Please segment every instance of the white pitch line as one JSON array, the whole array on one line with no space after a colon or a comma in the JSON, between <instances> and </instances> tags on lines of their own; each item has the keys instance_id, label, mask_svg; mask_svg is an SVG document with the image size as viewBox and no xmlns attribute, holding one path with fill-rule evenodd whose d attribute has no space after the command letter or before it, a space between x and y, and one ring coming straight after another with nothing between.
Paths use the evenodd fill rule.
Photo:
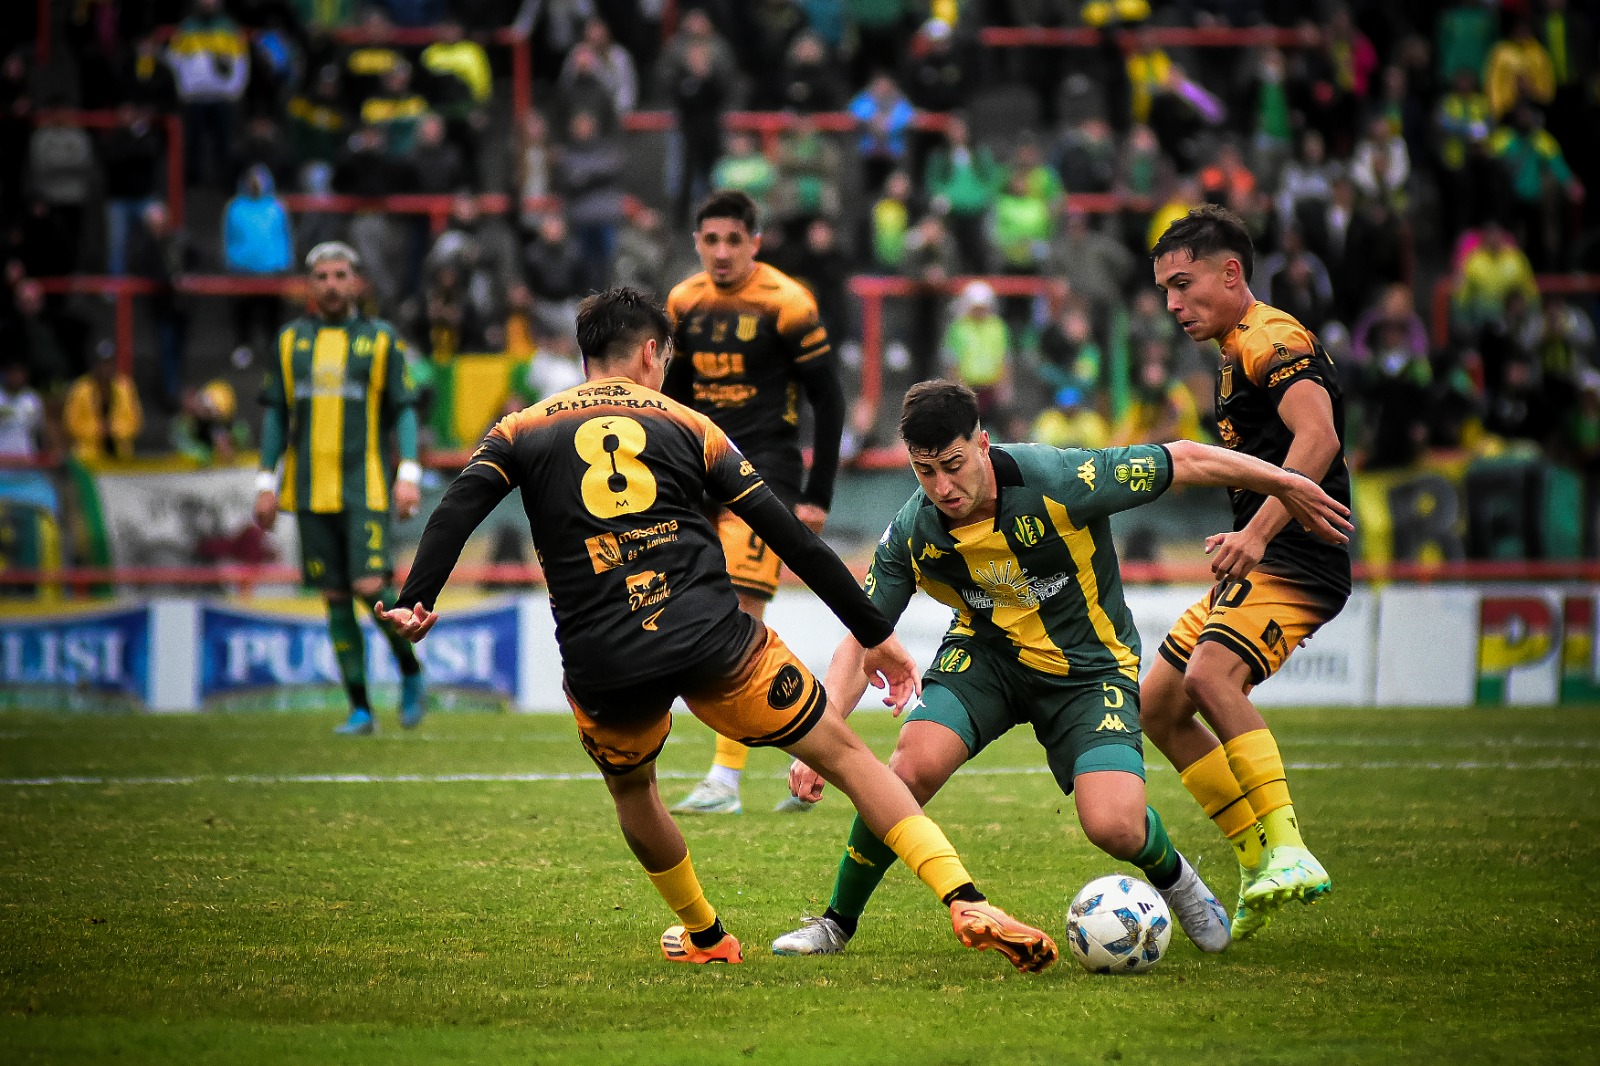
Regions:
<instances>
[{"instance_id":1,"label":"white pitch line","mask_svg":"<svg viewBox=\"0 0 1600 1066\"><path fill-rule=\"evenodd\" d=\"M110 777L68 775L44 777L0 778L0 787L32 787L65 785L124 786L219 784L380 784L531 783L603 780L601 773L590 771L566 773L531 772L373 775L367 774L229 775ZM1600 762L1553 759L1547 760L1493 762L1484 760L1437 761L1290 762L1285 768L1296 771L1381 771L1385 770L1480 771L1600 770ZM1051 772L1045 767L978 767L960 770L963 776L1045 775ZM663 771L656 776L666 780L697 780L702 776L699 772ZM746 774L752 777L777 780L787 777L783 774ZM1172 772L1166 765L1149 765L1146 771L1157 773Z\"/></svg>"}]
</instances>

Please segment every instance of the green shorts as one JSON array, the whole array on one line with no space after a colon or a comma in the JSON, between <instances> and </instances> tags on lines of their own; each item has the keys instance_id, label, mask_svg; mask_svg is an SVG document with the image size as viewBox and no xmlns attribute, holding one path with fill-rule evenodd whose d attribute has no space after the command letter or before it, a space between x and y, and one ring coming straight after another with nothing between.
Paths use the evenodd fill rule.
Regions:
<instances>
[{"instance_id":1,"label":"green shorts","mask_svg":"<svg viewBox=\"0 0 1600 1066\"><path fill-rule=\"evenodd\" d=\"M377 576L387 581L393 573L392 551L390 543L390 518L387 512L354 510L335 513L296 512L299 533L303 584L326 591L350 591L357 580Z\"/></svg>"},{"instance_id":2,"label":"green shorts","mask_svg":"<svg viewBox=\"0 0 1600 1066\"><path fill-rule=\"evenodd\" d=\"M1119 674L1088 678L1051 676L1021 665L1014 657L965 637L947 638L925 678L921 705L908 715L908 720L931 721L948 727L964 740L971 758L1015 726L1029 723L1046 752L1048 765L1063 792L1070 793L1077 774L1117 769L1144 777L1138 684Z\"/></svg>"}]
</instances>

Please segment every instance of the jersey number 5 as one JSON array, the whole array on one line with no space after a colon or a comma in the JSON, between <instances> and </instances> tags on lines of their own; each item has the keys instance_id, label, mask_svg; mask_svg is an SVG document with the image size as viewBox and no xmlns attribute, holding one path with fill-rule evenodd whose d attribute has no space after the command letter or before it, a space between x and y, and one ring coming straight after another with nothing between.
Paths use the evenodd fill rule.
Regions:
<instances>
[{"instance_id":1,"label":"jersey number 5","mask_svg":"<svg viewBox=\"0 0 1600 1066\"><path fill-rule=\"evenodd\" d=\"M616 416L592 418L579 427L574 436L574 448L588 466L582 477L581 490L585 506L596 517L604 519L644 511L656 502L657 482L653 472L638 458L646 445L646 432L642 424L631 418Z\"/></svg>"}]
</instances>

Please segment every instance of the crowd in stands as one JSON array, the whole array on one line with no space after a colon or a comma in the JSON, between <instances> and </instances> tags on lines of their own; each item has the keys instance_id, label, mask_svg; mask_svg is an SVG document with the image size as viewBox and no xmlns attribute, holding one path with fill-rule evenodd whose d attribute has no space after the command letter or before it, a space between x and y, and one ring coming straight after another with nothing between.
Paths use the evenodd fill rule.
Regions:
<instances>
[{"instance_id":1,"label":"crowd in stands","mask_svg":"<svg viewBox=\"0 0 1600 1066\"><path fill-rule=\"evenodd\" d=\"M1253 290L1315 329L1345 373L1354 454L1368 470L1406 465L1430 449L1536 448L1577 467L1600 464L1594 292L1542 293L1535 275L1600 271L1600 243L1585 198L1600 180L1600 41L1585 5L1562 0L1286 3L1281 0L676 0L103 0L71 7L50 65L36 62L32 31L9 42L0 67L0 218L5 218L0 444L55 444L89 454L126 454L140 434L139 390L99 357L105 343L67 296L42 295L34 279L78 272L147 277L158 294L141 302L140 390L177 425L188 454L225 454L239 444L237 403L223 378L261 358L290 308L278 295L235 296L223 336L200 335L175 279L194 271L281 279L313 242L341 237L363 255L373 309L398 323L419 360L445 363L463 352L508 351L531 359L511 402L521 402L577 379L570 337L577 299L612 282L665 291L692 268L686 221L695 201L715 186L744 189L764 213L764 257L813 288L828 327L843 340L857 332L850 274L898 275L922 283L896 319L885 361L916 376L952 373L976 388L999 435L1085 445L1207 433L1210 357L1178 333L1150 282L1146 251L1168 222L1204 201L1221 202L1246 219L1257 241ZM1084 26L1102 30L1095 47L996 48L980 40L985 26ZM1175 47L1158 32L1172 26L1281 27L1283 47ZM336 197L452 196L442 230L423 215L338 207ZM181 121L189 220L177 228L165 203L168 115ZM512 100L507 60L492 35L509 28L530 42L533 98ZM1453 279L1448 336L1431 330L1429 296L1436 278ZM1036 295L1002 295L974 276L1041 278ZM776 131L725 124L732 111L783 111ZM115 112L108 128L87 129L62 109ZM671 115L668 133L639 133L641 111ZM481 193L510 194L509 216L485 213ZM856 412L855 432L871 439L875 412ZM424 44L395 30L428 27Z\"/></svg>"}]
</instances>

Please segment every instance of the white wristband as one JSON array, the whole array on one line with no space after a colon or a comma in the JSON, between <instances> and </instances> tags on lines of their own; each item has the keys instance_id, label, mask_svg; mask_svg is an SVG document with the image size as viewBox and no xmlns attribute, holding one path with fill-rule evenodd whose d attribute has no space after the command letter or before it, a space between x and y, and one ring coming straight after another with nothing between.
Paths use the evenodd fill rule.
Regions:
<instances>
[{"instance_id":1,"label":"white wristband","mask_svg":"<svg viewBox=\"0 0 1600 1066\"><path fill-rule=\"evenodd\" d=\"M414 460L402 460L398 465L397 469L396 480L406 482L414 485L419 484L422 476L422 471L419 463Z\"/></svg>"},{"instance_id":2,"label":"white wristband","mask_svg":"<svg viewBox=\"0 0 1600 1066\"><path fill-rule=\"evenodd\" d=\"M256 484L256 490L258 494L264 492L276 492L278 487L278 480L276 472L272 470L262 470L257 473Z\"/></svg>"}]
</instances>

